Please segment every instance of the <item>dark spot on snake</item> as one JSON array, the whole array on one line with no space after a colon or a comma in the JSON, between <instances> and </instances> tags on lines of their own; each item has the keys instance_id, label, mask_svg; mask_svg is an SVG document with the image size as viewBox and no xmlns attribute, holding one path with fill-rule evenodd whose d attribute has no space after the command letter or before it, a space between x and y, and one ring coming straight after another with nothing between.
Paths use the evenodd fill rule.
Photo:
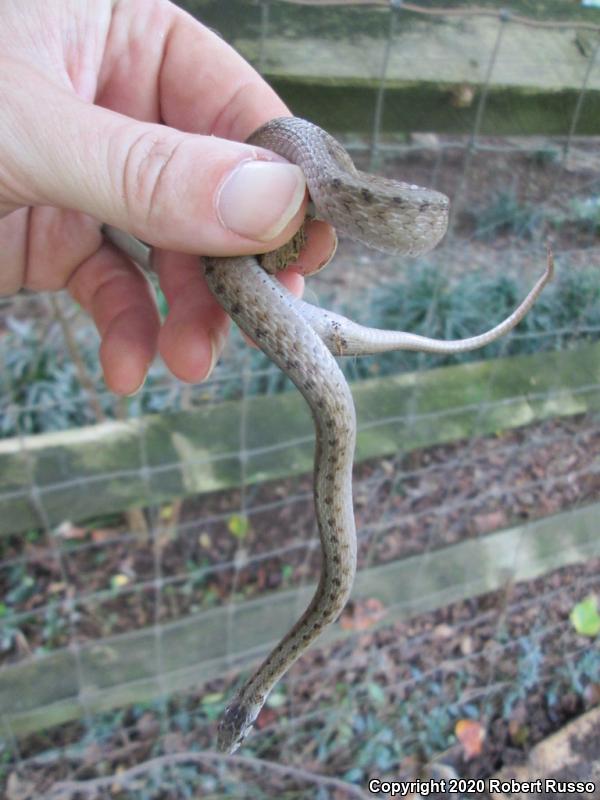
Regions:
<instances>
[{"instance_id":1,"label":"dark spot on snake","mask_svg":"<svg viewBox=\"0 0 600 800\"><path fill-rule=\"evenodd\" d=\"M372 192L368 189L364 187L361 191L362 198L367 202L371 202L372 201L374 196Z\"/></svg>"},{"instance_id":2,"label":"dark spot on snake","mask_svg":"<svg viewBox=\"0 0 600 800\"><path fill-rule=\"evenodd\" d=\"M231 308L231 312L235 314L242 312L240 311L242 310L240 305L236 303L237 304L232 305Z\"/></svg>"},{"instance_id":3,"label":"dark spot on snake","mask_svg":"<svg viewBox=\"0 0 600 800\"><path fill-rule=\"evenodd\" d=\"M325 497L323 502L327 505L331 505L333 502L333 498L329 495Z\"/></svg>"},{"instance_id":4,"label":"dark spot on snake","mask_svg":"<svg viewBox=\"0 0 600 800\"><path fill-rule=\"evenodd\" d=\"M212 274L214 271L214 266L210 264L206 264L205 267L205 274Z\"/></svg>"},{"instance_id":5,"label":"dark spot on snake","mask_svg":"<svg viewBox=\"0 0 600 800\"><path fill-rule=\"evenodd\" d=\"M219 293L223 293L225 291L225 287L223 283L221 281L217 281L214 285L214 289Z\"/></svg>"},{"instance_id":6,"label":"dark spot on snake","mask_svg":"<svg viewBox=\"0 0 600 800\"><path fill-rule=\"evenodd\" d=\"M260 328L256 328L253 334L255 338L261 338L265 336L266 335L266 331L264 329Z\"/></svg>"},{"instance_id":7,"label":"dark spot on snake","mask_svg":"<svg viewBox=\"0 0 600 800\"><path fill-rule=\"evenodd\" d=\"M329 517L327 518L327 522L332 528L335 524L335 519L332 517Z\"/></svg>"},{"instance_id":8,"label":"dark spot on snake","mask_svg":"<svg viewBox=\"0 0 600 800\"><path fill-rule=\"evenodd\" d=\"M404 202L404 198L400 196L393 196L392 198L393 202L399 205L403 204Z\"/></svg>"},{"instance_id":9,"label":"dark spot on snake","mask_svg":"<svg viewBox=\"0 0 600 800\"><path fill-rule=\"evenodd\" d=\"M342 184L341 179L340 179L336 177L331 180L330 184L332 188L338 189L340 188Z\"/></svg>"},{"instance_id":10,"label":"dark spot on snake","mask_svg":"<svg viewBox=\"0 0 600 800\"><path fill-rule=\"evenodd\" d=\"M333 559L334 563L338 564L342 561L337 553L333 556Z\"/></svg>"}]
</instances>

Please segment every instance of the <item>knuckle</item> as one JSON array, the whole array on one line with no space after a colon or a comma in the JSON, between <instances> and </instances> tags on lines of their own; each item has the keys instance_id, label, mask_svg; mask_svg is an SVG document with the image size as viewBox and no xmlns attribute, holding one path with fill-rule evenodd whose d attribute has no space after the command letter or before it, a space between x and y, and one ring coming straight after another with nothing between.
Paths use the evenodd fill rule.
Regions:
<instances>
[{"instance_id":1,"label":"knuckle","mask_svg":"<svg viewBox=\"0 0 600 800\"><path fill-rule=\"evenodd\" d=\"M154 130L143 131L129 146L126 153L123 171L123 184L122 191L129 218L135 223L149 224L159 219L168 208L169 200L173 201L173 188L170 181L171 169L177 152L185 139L184 135L173 132L165 133Z\"/></svg>"}]
</instances>

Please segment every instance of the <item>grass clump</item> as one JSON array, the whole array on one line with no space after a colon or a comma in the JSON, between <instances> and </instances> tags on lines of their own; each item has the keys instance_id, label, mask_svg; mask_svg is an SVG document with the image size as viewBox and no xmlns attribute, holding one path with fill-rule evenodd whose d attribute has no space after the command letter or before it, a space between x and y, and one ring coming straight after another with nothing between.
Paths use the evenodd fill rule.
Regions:
<instances>
[{"instance_id":1,"label":"grass clump","mask_svg":"<svg viewBox=\"0 0 600 800\"><path fill-rule=\"evenodd\" d=\"M359 309L340 309L346 314L374 327L409 331L434 338L455 339L476 335L495 325L512 312L531 286L507 275L471 274L454 283L430 266L413 271L405 282L377 289ZM58 336L48 336L33 321L9 320L8 330L0 339L0 437L78 427L96 422L86 391L80 384L75 367ZM600 271L589 270L574 272L563 271L542 294L515 332L477 351L444 356L404 351L357 359L341 359L342 367L350 381L482 359L563 349L600 338ZM183 401L185 386L168 382L166 368L160 363L153 364L144 391L127 401L129 416L177 410L181 407L251 395L278 394L291 388L291 382L258 350L249 351L236 335L228 369L233 379L217 381ZM83 361L98 390L98 399L107 418L114 417L115 399L103 386L97 358L97 338L84 329L77 343Z\"/></svg>"}]
</instances>

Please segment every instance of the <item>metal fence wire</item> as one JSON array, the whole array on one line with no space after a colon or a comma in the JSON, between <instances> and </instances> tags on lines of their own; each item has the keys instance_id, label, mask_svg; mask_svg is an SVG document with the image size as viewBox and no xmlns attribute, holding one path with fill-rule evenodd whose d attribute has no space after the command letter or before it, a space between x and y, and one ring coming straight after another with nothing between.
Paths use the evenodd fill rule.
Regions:
<instances>
[{"instance_id":1,"label":"metal fence wire","mask_svg":"<svg viewBox=\"0 0 600 800\"><path fill-rule=\"evenodd\" d=\"M8 798L370 797L369 780L433 775L490 776L502 763L506 746L521 755L565 721L599 701L600 661L597 632L600 550L596 529L600 496L600 395L599 142L580 121L600 88L598 57L600 26L579 19L531 19L509 9L423 6L401 2L269 0L236 10L255 35L232 39L270 80L277 73L276 44L286 37L285 8L301 14L353 14L356 38L378 43L378 79L368 78L372 113L367 131L335 126L359 166L444 191L452 201L451 228L439 249L415 262L365 251L342 239L335 262L307 285L307 297L368 324L451 338L477 334L510 312L543 270L547 241L551 241L558 275L520 327L484 352L450 358L406 353L344 363L357 404L359 427L354 490L360 568L350 606L319 645L293 667L269 700L247 745L236 757L214 753L216 719L236 686L302 611L318 574L319 548L311 501L312 429L302 403L276 369L235 335L222 362L204 385L184 386L157 364L136 397L118 401L103 388L91 325L63 294L5 297L0 304L0 588L0 775ZM403 79L394 61L414 20L427 21L432 39L448 24L496 26L476 85L448 86L449 108L470 107L468 132L391 130L385 116ZM528 134L489 132L489 101L502 83L510 39L523 30L565 32L584 47L560 132ZM527 92L549 77L560 82L562 64L551 62L552 75L523 75L511 60L516 89L505 98L507 117ZM480 743L469 753L459 731L465 720L475 724ZM211 26L214 3L198 3L193 8ZM362 21L377 11L377 37ZM441 84L448 66L442 59L434 66Z\"/></svg>"}]
</instances>

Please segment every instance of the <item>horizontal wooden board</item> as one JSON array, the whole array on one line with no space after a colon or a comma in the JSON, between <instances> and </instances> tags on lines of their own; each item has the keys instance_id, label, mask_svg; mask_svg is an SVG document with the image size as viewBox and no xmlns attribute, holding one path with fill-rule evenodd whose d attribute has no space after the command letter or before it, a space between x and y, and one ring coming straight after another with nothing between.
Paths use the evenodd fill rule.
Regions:
<instances>
[{"instance_id":1,"label":"horizontal wooden board","mask_svg":"<svg viewBox=\"0 0 600 800\"><path fill-rule=\"evenodd\" d=\"M110 422L86 428L0 441L0 534L11 534L45 525L55 526L64 520L79 521L133 507L150 505L182 497L240 486L242 473L247 484L294 475L313 469L313 430L309 413L298 392L265 397L250 397L241 402L225 402L196 410L157 414L126 422ZM359 423L356 457L357 461L421 447L505 430L554 416L564 416L600 409L600 343L573 350L527 355L464 364L364 381L352 386ZM239 420L243 410L245 417L246 440L242 449Z\"/></svg>"},{"instance_id":2,"label":"horizontal wooden board","mask_svg":"<svg viewBox=\"0 0 600 800\"><path fill-rule=\"evenodd\" d=\"M593 12L555 3L535 6L537 21L527 25L517 14L527 14L527 8L511 7L514 12L506 23L499 20L500 7L487 9L485 14L474 13L445 15L412 13L407 3L396 14L396 22L385 73L386 101L381 126L383 132L431 131L468 134L473 128L483 87L488 86L485 112L480 121L480 133L492 135L567 135L583 83L587 81L586 99L581 108L576 132L588 135L600 132L600 69L591 69L598 35ZM198 17L221 32L230 43L265 75L295 114L306 117L334 132L364 132L372 129L376 93L381 83L390 26L390 2L350 4L273 2L251 6L240 0L229 0L227 6L215 1L191 0L184 4ZM553 27L547 25L553 14L560 14L561 22ZM499 29L502 39L496 48Z\"/></svg>"},{"instance_id":3,"label":"horizontal wooden board","mask_svg":"<svg viewBox=\"0 0 600 800\"><path fill-rule=\"evenodd\" d=\"M0 715L16 736L43 729L81 716L128 704L152 701L163 694L185 689L220 675L234 664L248 666L264 654L291 625L308 601L313 589L306 588L274 593L235 605L218 608L162 626L159 636L153 627L82 645L77 652L69 648L0 670ZM600 504L595 504L467 541L452 546L359 572L352 597L378 598L388 611L379 625L387 625L469 597L496 590L510 581L523 581L600 555L600 538L597 534ZM348 635L336 624L323 636L323 643Z\"/></svg>"}]
</instances>

